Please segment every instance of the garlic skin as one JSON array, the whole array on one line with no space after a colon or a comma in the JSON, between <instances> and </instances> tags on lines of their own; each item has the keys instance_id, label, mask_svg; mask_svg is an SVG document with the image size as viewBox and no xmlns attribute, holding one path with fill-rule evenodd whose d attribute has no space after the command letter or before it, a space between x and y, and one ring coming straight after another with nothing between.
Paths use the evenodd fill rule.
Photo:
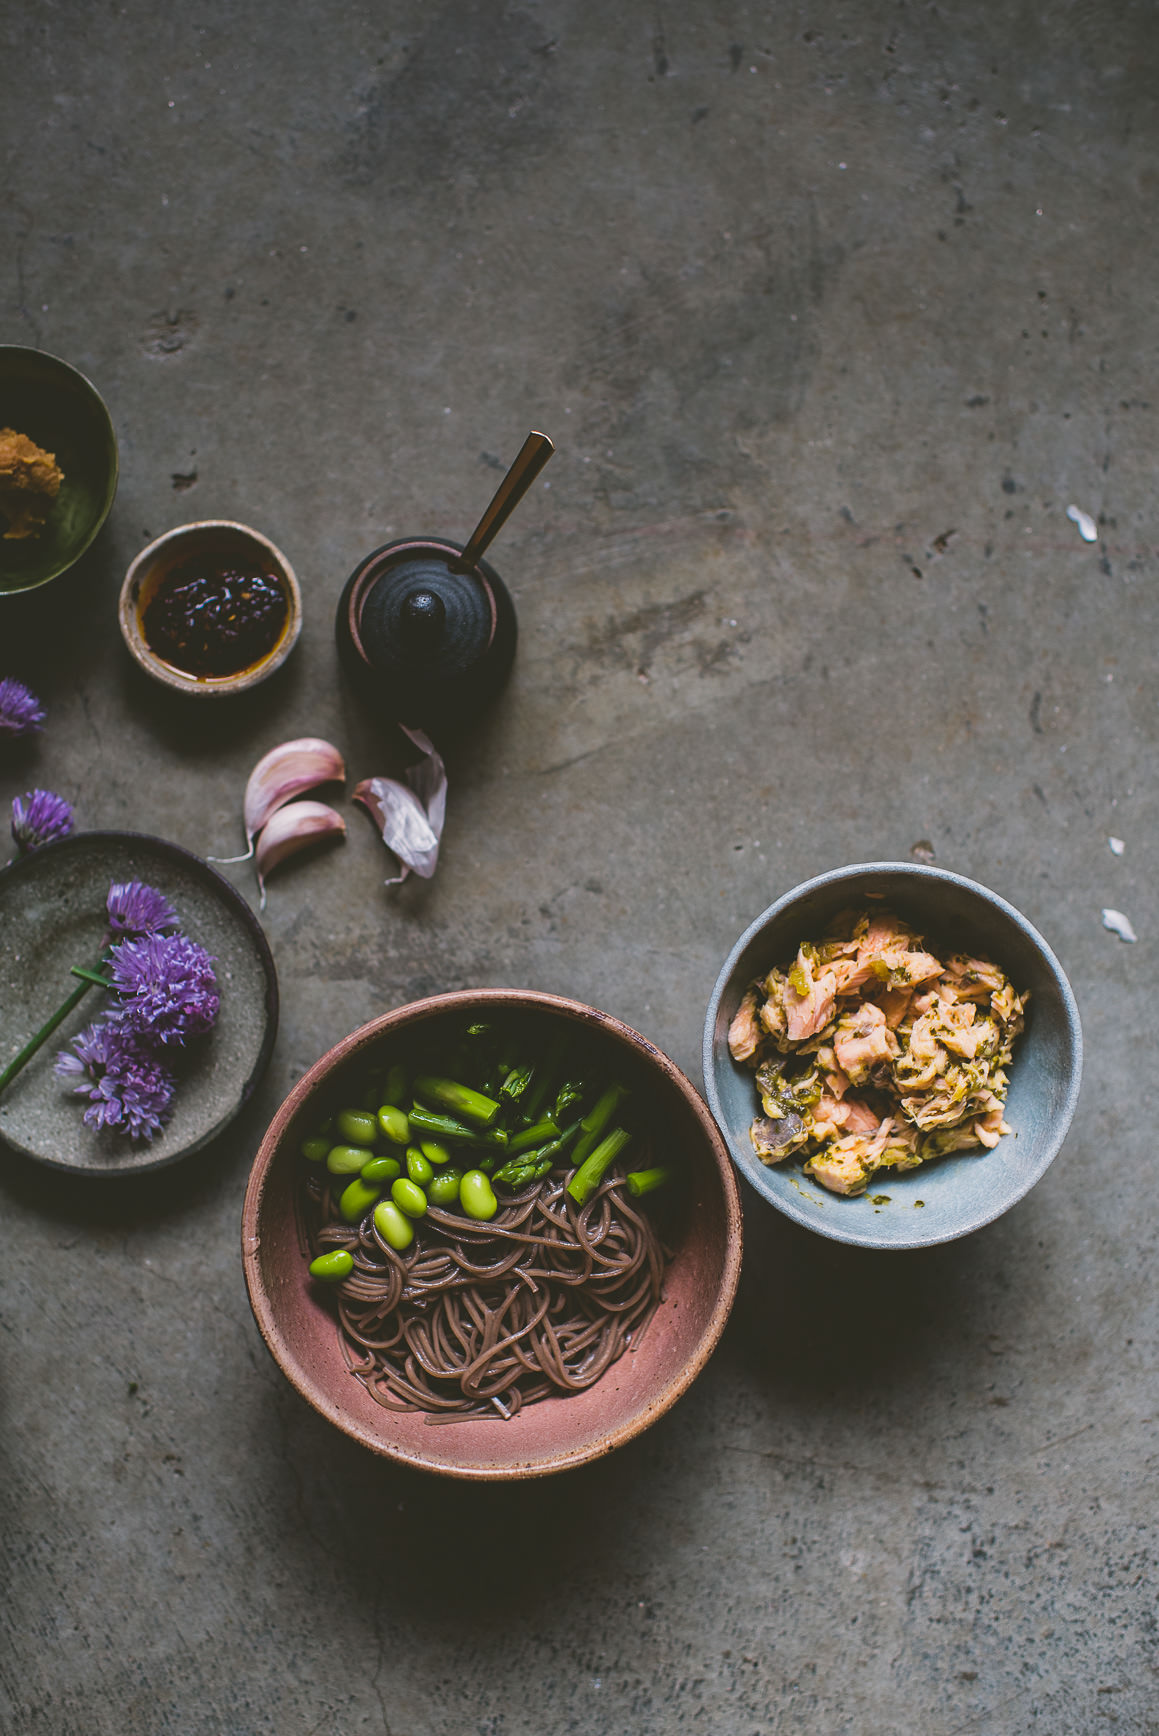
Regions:
<instances>
[{"instance_id":1,"label":"garlic skin","mask_svg":"<svg viewBox=\"0 0 1159 1736\"><path fill-rule=\"evenodd\" d=\"M400 726L425 757L403 773L404 782L383 776L360 781L351 798L365 807L380 829L385 844L399 858L402 873L386 881L386 885L402 883L411 871L426 879L435 873L446 812L447 778L443 760L423 731Z\"/></svg>"},{"instance_id":2,"label":"garlic skin","mask_svg":"<svg viewBox=\"0 0 1159 1736\"><path fill-rule=\"evenodd\" d=\"M307 737L287 741L270 750L254 767L246 786L243 811L247 848L243 855L231 858L208 858L218 862L239 862L251 859L255 855L254 839L276 811L296 796L323 783L345 783L346 769L342 755L332 744L320 738Z\"/></svg>"},{"instance_id":3,"label":"garlic skin","mask_svg":"<svg viewBox=\"0 0 1159 1736\"><path fill-rule=\"evenodd\" d=\"M299 801L280 807L271 816L258 835L255 853L257 877L261 893L260 908L264 910L266 903L265 878L280 862L304 848L328 837L345 837L347 828L344 819L328 805L312 801Z\"/></svg>"}]
</instances>

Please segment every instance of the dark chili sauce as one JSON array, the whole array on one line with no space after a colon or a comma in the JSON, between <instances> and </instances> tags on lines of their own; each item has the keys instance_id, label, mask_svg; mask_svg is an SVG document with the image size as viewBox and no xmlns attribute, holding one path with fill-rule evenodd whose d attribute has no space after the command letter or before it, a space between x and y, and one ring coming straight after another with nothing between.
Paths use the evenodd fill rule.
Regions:
<instances>
[{"instance_id":1,"label":"dark chili sauce","mask_svg":"<svg viewBox=\"0 0 1159 1736\"><path fill-rule=\"evenodd\" d=\"M248 668L273 649L287 620L288 606L284 588L277 575L242 568L225 558L217 564L194 560L166 574L143 612L143 630L149 646L161 658L185 672L201 677L226 676Z\"/></svg>"}]
</instances>

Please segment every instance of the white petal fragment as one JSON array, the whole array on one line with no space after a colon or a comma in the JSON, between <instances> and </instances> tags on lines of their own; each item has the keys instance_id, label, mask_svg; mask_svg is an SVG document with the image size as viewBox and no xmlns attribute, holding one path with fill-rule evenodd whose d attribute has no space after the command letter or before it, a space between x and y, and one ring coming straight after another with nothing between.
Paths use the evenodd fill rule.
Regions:
<instances>
[{"instance_id":1,"label":"white petal fragment","mask_svg":"<svg viewBox=\"0 0 1159 1736\"><path fill-rule=\"evenodd\" d=\"M1074 504L1068 506L1066 515L1069 520L1075 523L1083 540L1089 543L1097 541L1098 537L1098 531L1096 522L1091 516Z\"/></svg>"},{"instance_id":2,"label":"white petal fragment","mask_svg":"<svg viewBox=\"0 0 1159 1736\"><path fill-rule=\"evenodd\" d=\"M1103 908L1102 913L1102 921L1105 928L1116 934L1125 942L1137 942L1137 936L1131 922L1122 912L1109 908Z\"/></svg>"},{"instance_id":3,"label":"white petal fragment","mask_svg":"<svg viewBox=\"0 0 1159 1736\"><path fill-rule=\"evenodd\" d=\"M311 801L300 801L283 806L273 814L258 836L256 848L256 866L261 895L261 908L266 907L265 877L285 858L310 845L326 838L344 836L347 828L344 820L337 812L325 804Z\"/></svg>"},{"instance_id":4,"label":"white petal fragment","mask_svg":"<svg viewBox=\"0 0 1159 1736\"><path fill-rule=\"evenodd\" d=\"M412 871L426 879L435 873L446 812L447 778L443 760L424 732L404 727L404 732L425 756L402 774L404 782L383 776L360 781L351 798L364 806L378 825L386 845L399 859L402 872L385 883L398 884Z\"/></svg>"},{"instance_id":5,"label":"white petal fragment","mask_svg":"<svg viewBox=\"0 0 1159 1736\"><path fill-rule=\"evenodd\" d=\"M1108 838L1108 844L1111 851L1115 856L1120 856L1124 853L1125 847L1125 841L1117 837L1112 836Z\"/></svg>"}]
</instances>

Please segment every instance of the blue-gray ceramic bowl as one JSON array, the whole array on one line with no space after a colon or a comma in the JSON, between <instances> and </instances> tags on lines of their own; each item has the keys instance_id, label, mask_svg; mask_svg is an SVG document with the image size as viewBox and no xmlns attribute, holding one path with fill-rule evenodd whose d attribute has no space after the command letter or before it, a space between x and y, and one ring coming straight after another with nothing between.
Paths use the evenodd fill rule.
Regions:
<instances>
[{"instance_id":1,"label":"blue-gray ceramic bowl","mask_svg":"<svg viewBox=\"0 0 1159 1736\"><path fill-rule=\"evenodd\" d=\"M996 893L951 871L908 863L870 863L844 867L806 881L776 901L746 929L730 953L717 980L705 1020L703 1058L707 1097L738 1169L764 1199L801 1225L835 1239L874 1249L913 1249L956 1239L1000 1217L1036 1184L1060 1150L1076 1105L1081 1077L1082 1037L1075 997L1054 953L1025 917ZM863 1196L848 1198L824 1190L791 1158L771 1167L762 1163L752 1147L748 1129L760 1111L752 1069L734 1062L727 1045L728 1027L750 982L792 961L801 940L820 937L839 911L874 904L895 913L927 938L933 952L968 950L990 958L1006 972L1019 992L1030 989L1026 1026L1015 1047L1005 1117L1012 1130L994 1149L954 1153L904 1173L882 1169Z\"/></svg>"}]
</instances>

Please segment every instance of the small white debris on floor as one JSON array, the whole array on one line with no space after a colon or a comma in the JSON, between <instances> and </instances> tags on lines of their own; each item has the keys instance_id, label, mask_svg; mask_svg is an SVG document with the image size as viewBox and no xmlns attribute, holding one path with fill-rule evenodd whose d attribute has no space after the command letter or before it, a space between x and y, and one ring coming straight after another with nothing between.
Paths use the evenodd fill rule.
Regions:
<instances>
[{"instance_id":1,"label":"small white debris on floor","mask_svg":"<svg viewBox=\"0 0 1159 1736\"><path fill-rule=\"evenodd\" d=\"M1116 933L1120 939L1126 942L1133 942L1137 941L1137 936L1129 919L1122 913L1110 908L1103 908L1102 913L1103 926L1110 931Z\"/></svg>"},{"instance_id":2,"label":"small white debris on floor","mask_svg":"<svg viewBox=\"0 0 1159 1736\"><path fill-rule=\"evenodd\" d=\"M1098 530L1095 520L1083 510L1072 504L1068 506L1066 515L1069 520L1076 524L1084 541L1089 542L1095 542L1098 538Z\"/></svg>"},{"instance_id":3,"label":"small white debris on floor","mask_svg":"<svg viewBox=\"0 0 1159 1736\"><path fill-rule=\"evenodd\" d=\"M1121 838L1110 836L1108 839L1108 844L1111 851L1115 856L1120 856L1124 853L1125 847L1125 842Z\"/></svg>"}]
</instances>

